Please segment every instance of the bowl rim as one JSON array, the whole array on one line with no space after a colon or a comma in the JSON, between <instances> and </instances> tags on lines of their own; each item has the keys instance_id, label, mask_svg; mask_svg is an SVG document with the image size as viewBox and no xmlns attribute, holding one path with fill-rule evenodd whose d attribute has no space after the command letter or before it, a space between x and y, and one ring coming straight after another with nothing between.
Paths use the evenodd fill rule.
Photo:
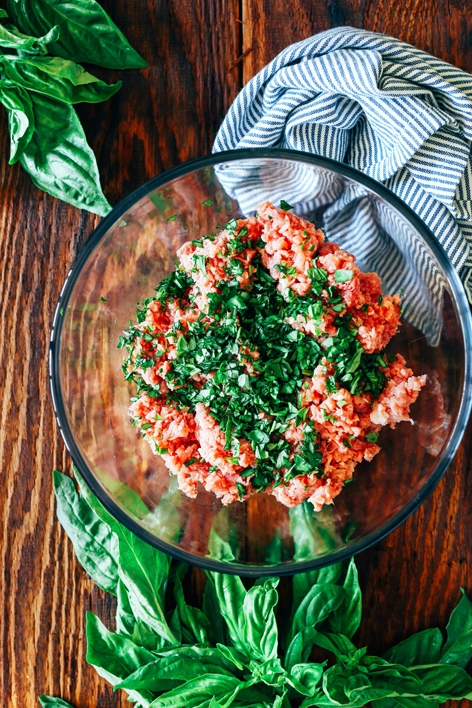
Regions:
<instances>
[{"instance_id":1,"label":"bowl rim","mask_svg":"<svg viewBox=\"0 0 472 708\"><path fill-rule=\"evenodd\" d=\"M284 576L320 568L345 560L377 543L403 523L431 493L441 479L452 460L462 439L472 407L472 396L465 395L472 382L472 363L466 354L465 361L462 395L456 420L447 445L432 474L420 491L391 519L365 538L317 559L264 566L239 564L195 555L158 538L132 518L112 499L89 468L76 443L68 422L60 384L60 350L63 316L75 284L90 254L117 220L127 212L129 208L153 191L169 182L199 169L211 167L226 162L265 158L287 160L319 166L352 179L365 186L396 208L423 237L444 269L452 293L454 306L461 326L465 352L472 351L472 317L464 287L442 246L429 228L414 211L386 186L345 163L300 151L278 148L246 148L215 153L187 161L168 170L147 181L124 198L99 223L80 249L65 279L54 314L50 337L49 366L50 389L56 421L68 452L84 480L103 505L117 520L143 540L176 559L208 570L249 577Z\"/></svg>"}]
</instances>

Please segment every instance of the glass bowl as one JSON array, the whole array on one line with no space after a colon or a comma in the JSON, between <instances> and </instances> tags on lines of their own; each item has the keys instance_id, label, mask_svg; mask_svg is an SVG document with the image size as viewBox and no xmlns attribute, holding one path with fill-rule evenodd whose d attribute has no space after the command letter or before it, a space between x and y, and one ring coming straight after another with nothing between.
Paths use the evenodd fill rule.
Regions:
<instances>
[{"instance_id":1,"label":"glass bowl","mask_svg":"<svg viewBox=\"0 0 472 708\"><path fill-rule=\"evenodd\" d=\"M471 317L463 286L440 245L422 221L387 188L342 163L280 148L229 151L189 162L154 178L121 202L98 226L80 252L67 277L56 309L51 337L50 369L53 402L60 429L73 461L96 496L117 519L143 539L178 559L213 570L251 576L280 575L311 569L342 560L372 545L404 521L437 485L458 447L471 409L470 386ZM266 198L277 205L282 198L294 206L294 211L326 229L327 236L355 254L362 269L379 272L386 293L393 294L404 288L403 326L388 348L403 355L416 374L427 373L429 382L410 411L415 423L402 422L395 430L383 429L379 441L382 449L372 462L360 464L355 471L356 482L345 487L333 505L316 514L308 502L291 510L264 494L226 506L202 488L195 500L182 495L163 463L132 426L128 415L129 398L135 393L122 374L123 351L117 347L119 337L135 317L137 302L153 295L155 286L174 269L175 252L183 242L212 232L232 218L250 215Z\"/></svg>"}]
</instances>

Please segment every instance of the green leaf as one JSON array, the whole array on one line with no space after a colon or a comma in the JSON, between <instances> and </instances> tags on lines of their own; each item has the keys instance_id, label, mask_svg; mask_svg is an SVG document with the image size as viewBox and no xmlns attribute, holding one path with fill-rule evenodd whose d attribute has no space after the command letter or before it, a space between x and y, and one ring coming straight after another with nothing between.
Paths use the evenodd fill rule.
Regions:
<instances>
[{"instance_id":1,"label":"green leaf","mask_svg":"<svg viewBox=\"0 0 472 708\"><path fill-rule=\"evenodd\" d=\"M99 587L111 593L116 595L118 581L117 548L117 539L108 526L102 522L79 496L76 490L73 480L55 469L53 473L53 479L57 505L57 515L60 522L73 544L78 559L84 569Z\"/></svg>"},{"instance_id":2,"label":"green leaf","mask_svg":"<svg viewBox=\"0 0 472 708\"><path fill-rule=\"evenodd\" d=\"M63 700L59 698L45 695L40 695L38 698L40 705L44 708L73 708L70 704Z\"/></svg>"},{"instance_id":3,"label":"green leaf","mask_svg":"<svg viewBox=\"0 0 472 708\"><path fill-rule=\"evenodd\" d=\"M342 283L350 281L353 277L354 274L352 270L340 269L339 269L334 272L334 281L337 283Z\"/></svg>"},{"instance_id":4,"label":"green leaf","mask_svg":"<svg viewBox=\"0 0 472 708\"><path fill-rule=\"evenodd\" d=\"M217 644L217 648L226 659L234 664L236 668L242 671L247 667L249 660L247 656L233 647L229 647L222 644Z\"/></svg>"},{"instance_id":5,"label":"green leaf","mask_svg":"<svg viewBox=\"0 0 472 708\"><path fill-rule=\"evenodd\" d=\"M358 580L358 574L354 559L351 558L343 585L345 592L342 603L328 618L328 622L331 628L334 632L341 633L350 638L352 637L359 627L362 619L362 595Z\"/></svg>"},{"instance_id":6,"label":"green leaf","mask_svg":"<svg viewBox=\"0 0 472 708\"><path fill-rule=\"evenodd\" d=\"M94 103L106 100L116 93L121 87L121 81L109 85L90 74L74 62L54 57L22 57L11 54L0 55L0 60L6 77L21 87L30 91L36 92L65 103L72 104L83 102Z\"/></svg>"},{"instance_id":7,"label":"green leaf","mask_svg":"<svg viewBox=\"0 0 472 708\"><path fill-rule=\"evenodd\" d=\"M273 609L277 603L278 597L275 587L278 581L273 579L268 579L261 585L256 585L247 593L239 577L214 573L215 587L221 612L227 624L231 639L236 649L242 653L258 661L263 661L277 657L278 630Z\"/></svg>"},{"instance_id":8,"label":"green leaf","mask_svg":"<svg viewBox=\"0 0 472 708\"><path fill-rule=\"evenodd\" d=\"M210 622L211 630L211 635L215 643L227 644L227 637L226 626L220 610L214 580L210 573L207 573L207 578L202 599L202 604L203 612Z\"/></svg>"},{"instance_id":9,"label":"green leaf","mask_svg":"<svg viewBox=\"0 0 472 708\"><path fill-rule=\"evenodd\" d=\"M308 696L314 696L323 674L323 664L305 663L301 663L293 666L287 679L287 680L300 694Z\"/></svg>"},{"instance_id":10,"label":"green leaf","mask_svg":"<svg viewBox=\"0 0 472 708\"><path fill-rule=\"evenodd\" d=\"M51 46L50 51L58 56L114 69L141 68L147 66L147 62L132 48L126 38L99 4L94 0L22 0L7 0L8 14L22 31L32 33L45 32L55 25L60 26L60 37Z\"/></svg>"},{"instance_id":11,"label":"green leaf","mask_svg":"<svg viewBox=\"0 0 472 708\"><path fill-rule=\"evenodd\" d=\"M423 664L438 663L440 659L443 639L440 629L428 629L413 635L387 651L384 656L387 661L404 665L406 667Z\"/></svg>"},{"instance_id":12,"label":"green leaf","mask_svg":"<svg viewBox=\"0 0 472 708\"><path fill-rule=\"evenodd\" d=\"M77 114L72 107L41 94L30 93L34 117L34 133L20 158L21 165L27 171L35 185L46 192L75 206L103 216L109 212L111 208L101 190L99 174L94 154L88 144Z\"/></svg>"},{"instance_id":13,"label":"green leaf","mask_svg":"<svg viewBox=\"0 0 472 708\"><path fill-rule=\"evenodd\" d=\"M465 594L462 588L462 597L458 604L451 614L446 630L447 636L447 640L443 648L440 663L454 664L465 668L472 657L472 604Z\"/></svg>"},{"instance_id":14,"label":"green leaf","mask_svg":"<svg viewBox=\"0 0 472 708\"><path fill-rule=\"evenodd\" d=\"M207 641L207 636L210 629L210 623L206 616L197 608L192 607L188 605L185 600L182 585L179 574L176 574L174 586L174 597L176 601L179 614L180 620L184 626L191 630L197 643L203 643Z\"/></svg>"},{"instance_id":15,"label":"green leaf","mask_svg":"<svg viewBox=\"0 0 472 708\"><path fill-rule=\"evenodd\" d=\"M217 648L199 645L183 645L169 647L155 652L158 656L167 657L173 656L176 657L186 657L197 660L207 666L219 666L218 673L225 669L231 676L235 668L234 667L232 660L227 660L220 650L221 647Z\"/></svg>"},{"instance_id":16,"label":"green leaf","mask_svg":"<svg viewBox=\"0 0 472 708\"><path fill-rule=\"evenodd\" d=\"M129 600L126 587L120 578L118 578L117 589L117 603L115 619L115 623L116 631L118 634L132 638L133 633L136 622Z\"/></svg>"},{"instance_id":17,"label":"green leaf","mask_svg":"<svg viewBox=\"0 0 472 708\"><path fill-rule=\"evenodd\" d=\"M264 661L276 659L278 651L278 632L274 609L278 601L278 596L276 588L279 579L266 579L262 585L257 585L250 589L245 598L242 610L245 618L245 638L251 657Z\"/></svg>"},{"instance_id":18,"label":"green leaf","mask_svg":"<svg viewBox=\"0 0 472 708\"><path fill-rule=\"evenodd\" d=\"M22 34L13 26L8 27L0 24L0 47L7 49L14 49L33 54L38 53L46 53L45 45L58 39L59 35L59 27L53 27L44 37L34 37Z\"/></svg>"},{"instance_id":19,"label":"green leaf","mask_svg":"<svg viewBox=\"0 0 472 708\"><path fill-rule=\"evenodd\" d=\"M127 529L120 525L117 531L119 542L119 575L128 592L129 603L136 618L147 624L166 641L172 644L178 643L169 627L165 617L164 606L164 593L169 571L170 559L163 553L140 539Z\"/></svg>"},{"instance_id":20,"label":"green leaf","mask_svg":"<svg viewBox=\"0 0 472 708\"><path fill-rule=\"evenodd\" d=\"M452 699L459 700L472 694L472 678L461 667L450 665L439 664L423 667L412 667L411 670L422 682L421 694L431 696L439 702Z\"/></svg>"},{"instance_id":21,"label":"green leaf","mask_svg":"<svg viewBox=\"0 0 472 708\"><path fill-rule=\"evenodd\" d=\"M94 666L99 674L114 686L135 672L139 667L152 662L155 658L152 653L143 648L136 645L129 639L108 631L96 615L86 612L87 662ZM145 692L138 692L128 689L129 696L147 707L152 699L152 694Z\"/></svg>"},{"instance_id":22,"label":"green leaf","mask_svg":"<svg viewBox=\"0 0 472 708\"><path fill-rule=\"evenodd\" d=\"M236 678L208 673L203 676L189 680L183 685L163 694L152 702L150 708L195 708L209 705L214 698L220 702L223 708L231 704L231 699L245 684Z\"/></svg>"},{"instance_id":23,"label":"green leaf","mask_svg":"<svg viewBox=\"0 0 472 708\"><path fill-rule=\"evenodd\" d=\"M13 164L18 161L21 155L32 138L34 130L34 117L31 100L27 92L9 80L4 79L0 81L0 101L7 110L10 139L10 155L9 164Z\"/></svg>"},{"instance_id":24,"label":"green leaf","mask_svg":"<svg viewBox=\"0 0 472 708\"><path fill-rule=\"evenodd\" d=\"M207 672L205 665L197 660L186 657L163 657L141 667L123 681L116 685L115 688L152 691L150 692L157 693L161 691L168 691L189 680L201 676Z\"/></svg>"},{"instance_id":25,"label":"green leaf","mask_svg":"<svg viewBox=\"0 0 472 708\"><path fill-rule=\"evenodd\" d=\"M472 657L472 629L469 629L457 637L457 639L452 643L447 651L443 651L441 658L439 659L439 663L444 664L453 664L465 668Z\"/></svg>"},{"instance_id":26,"label":"green leaf","mask_svg":"<svg viewBox=\"0 0 472 708\"><path fill-rule=\"evenodd\" d=\"M342 605L345 595L345 589L339 586L330 584L323 585L317 584L307 594L300 604L294 616L292 626L291 636L307 627L311 627L315 628L325 620L328 616Z\"/></svg>"},{"instance_id":27,"label":"green leaf","mask_svg":"<svg viewBox=\"0 0 472 708\"><path fill-rule=\"evenodd\" d=\"M314 644L331 652L338 658L342 658L346 657L350 658L355 656L358 651L355 646L347 637L342 634L315 632L313 636Z\"/></svg>"},{"instance_id":28,"label":"green leaf","mask_svg":"<svg viewBox=\"0 0 472 708\"><path fill-rule=\"evenodd\" d=\"M241 579L237 576L212 573L215 584L215 589L221 613L228 627L229 634L235 648L243 654L246 655L245 639L243 630L245 618L241 616L243 605L247 594Z\"/></svg>"}]
</instances>

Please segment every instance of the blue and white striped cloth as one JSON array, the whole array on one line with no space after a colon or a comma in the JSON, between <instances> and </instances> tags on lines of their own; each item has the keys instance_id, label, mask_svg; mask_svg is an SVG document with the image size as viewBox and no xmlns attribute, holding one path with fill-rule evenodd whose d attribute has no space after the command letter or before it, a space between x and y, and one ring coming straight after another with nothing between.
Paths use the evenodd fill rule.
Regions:
<instances>
[{"instance_id":1,"label":"blue and white striped cloth","mask_svg":"<svg viewBox=\"0 0 472 708\"><path fill-rule=\"evenodd\" d=\"M257 147L280 147L305 151L347 163L386 185L407 203L428 225L444 248L462 280L472 303L472 259L469 249L472 238L472 76L411 46L391 37L348 27L341 27L324 32L287 47L246 85L234 101L216 137L213 151ZM324 224L328 237L346 247L344 236L349 205L360 196L343 192L331 207ZM365 220L364 233L375 227L370 205L360 214L358 201L355 218ZM313 197L308 193L294 196L299 202ZM350 243L355 254L361 246Z\"/></svg>"}]
</instances>

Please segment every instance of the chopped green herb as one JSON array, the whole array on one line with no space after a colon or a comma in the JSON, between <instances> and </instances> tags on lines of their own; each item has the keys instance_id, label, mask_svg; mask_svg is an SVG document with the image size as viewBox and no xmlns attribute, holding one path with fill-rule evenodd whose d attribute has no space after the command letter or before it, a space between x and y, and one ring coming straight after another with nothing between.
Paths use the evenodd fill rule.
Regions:
<instances>
[{"instance_id":1,"label":"chopped green herb","mask_svg":"<svg viewBox=\"0 0 472 708\"><path fill-rule=\"evenodd\" d=\"M242 484L238 482L236 482L236 486L238 493L239 499L241 499L246 493L246 487Z\"/></svg>"},{"instance_id":2,"label":"chopped green herb","mask_svg":"<svg viewBox=\"0 0 472 708\"><path fill-rule=\"evenodd\" d=\"M176 220L177 218L177 214L175 214L171 216L167 218L166 217L166 222L171 222Z\"/></svg>"},{"instance_id":3,"label":"chopped green herb","mask_svg":"<svg viewBox=\"0 0 472 708\"><path fill-rule=\"evenodd\" d=\"M280 209L287 211L293 209L293 206L292 206L287 202L285 200L281 200L280 203Z\"/></svg>"},{"instance_id":4,"label":"chopped green herb","mask_svg":"<svg viewBox=\"0 0 472 708\"><path fill-rule=\"evenodd\" d=\"M371 432L365 436L365 440L372 443L377 443L378 439L378 434L374 432Z\"/></svg>"},{"instance_id":5,"label":"chopped green herb","mask_svg":"<svg viewBox=\"0 0 472 708\"><path fill-rule=\"evenodd\" d=\"M336 283L341 283L350 281L353 277L354 273L352 270L339 269L334 272L334 279Z\"/></svg>"},{"instance_id":6,"label":"chopped green herb","mask_svg":"<svg viewBox=\"0 0 472 708\"><path fill-rule=\"evenodd\" d=\"M188 467L198 461L198 458L194 457L191 458L185 462L184 463L185 466Z\"/></svg>"},{"instance_id":7,"label":"chopped green herb","mask_svg":"<svg viewBox=\"0 0 472 708\"><path fill-rule=\"evenodd\" d=\"M202 206L212 206L213 204L213 200L209 199L206 200L202 202Z\"/></svg>"}]
</instances>

